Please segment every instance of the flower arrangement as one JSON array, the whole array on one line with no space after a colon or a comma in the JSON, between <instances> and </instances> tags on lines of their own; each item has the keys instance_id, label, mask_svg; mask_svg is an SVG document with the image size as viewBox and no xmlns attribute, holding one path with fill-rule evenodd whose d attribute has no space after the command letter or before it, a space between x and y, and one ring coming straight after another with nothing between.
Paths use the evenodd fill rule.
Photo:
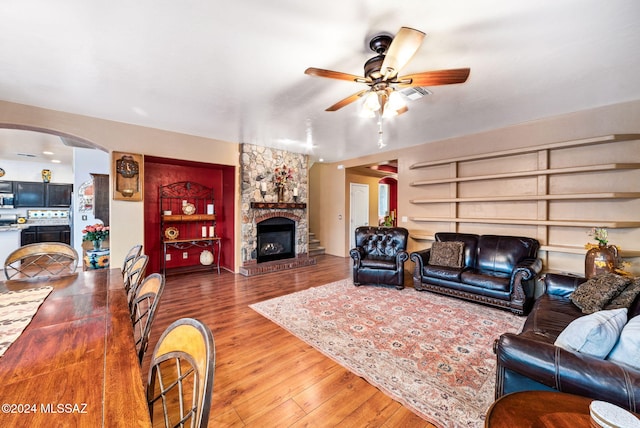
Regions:
<instances>
[{"instance_id":1,"label":"flower arrangement","mask_svg":"<svg viewBox=\"0 0 640 428\"><path fill-rule=\"evenodd\" d=\"M595 227L588 231L588 236L593 236L600 246L606 246L608 242L608 233L606 228L599 227Z\"/></svg>"},{"instance_id":2,"label":"flower arrangement","mask_svg":"<svg viewBox=\"0 0 640 428\"><path fill-rule=\"evenodd\" d=\"M109 234L109 226L105 226L101 224L92 225L86 226L86 228L82 230L83 236L83 241L102 241L108 238Z\"/></svg>"},{"instance_id":3,"label":"flower arrangement","mask_svg":"<svg viewBox=\"0 0 640 428\"><path fill-rule=\"evenodd\" d=\"M281 167L276 167L274 171L274 182L277 187L284 187L288 181L293 179L292 170L285 165Z\"/></svg>"}]
</instances>

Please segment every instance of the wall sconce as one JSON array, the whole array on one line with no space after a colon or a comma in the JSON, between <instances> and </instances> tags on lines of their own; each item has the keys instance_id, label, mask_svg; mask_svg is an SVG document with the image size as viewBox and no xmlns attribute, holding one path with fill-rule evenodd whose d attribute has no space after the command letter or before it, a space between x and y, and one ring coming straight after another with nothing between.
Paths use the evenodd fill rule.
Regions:
<instances>
[{"instance_id":1,"label":"wall sconce","mask_svg":"<svg viewBox=\"0 0 640 428\"><path fill-rule=\"evenodd\" d=\"M263 199L266 195L267 190L267 186L266 182L262 181L260 184L260 192Z\"/></svg>"}]
</instances>

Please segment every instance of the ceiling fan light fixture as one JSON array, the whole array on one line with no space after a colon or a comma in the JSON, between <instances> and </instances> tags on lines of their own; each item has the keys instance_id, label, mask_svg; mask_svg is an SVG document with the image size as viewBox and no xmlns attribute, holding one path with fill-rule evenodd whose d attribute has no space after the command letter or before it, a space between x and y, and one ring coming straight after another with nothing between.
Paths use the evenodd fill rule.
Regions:
<instances>
[{"instance_id":1,"label":"ceiling fan light fixture","mask_svg":"<svg viewBox=\"0 0 640 428\"><path fill-rule=\"evenodd\" d=\"M402 108L406 107L406 103L402 95L398 92L394 90L391 90L388 96L387 102L385 106L385 112L389 110L396 112Z\"/></svg>"},{"instance_id":2,"label":"ceiling fan light fixture","mask_svg":"<svg viewBox=\"0 0 640 428\"><path fill-rule=\"evenodd\" d=\"M381 108L381 104L377 93L373 91L370 91L366 96L363 106L365 110L367 110L372 113L377 111Z\"/></svg>"}]
</instances>

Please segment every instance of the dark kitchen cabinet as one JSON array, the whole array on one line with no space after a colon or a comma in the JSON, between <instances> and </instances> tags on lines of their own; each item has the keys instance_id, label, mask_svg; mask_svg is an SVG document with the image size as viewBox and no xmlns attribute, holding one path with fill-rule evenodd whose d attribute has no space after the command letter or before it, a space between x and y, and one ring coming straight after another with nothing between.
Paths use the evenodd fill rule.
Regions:
<instances>
[{"instance_id":1,"label":"dark kitchen cabinet","mask_svg":"<svg viewBox=\"0 0 640 428\"><path fill-rule=\"evenodd\" d=\"M96 174L92 173L91 175L93 179L94 189L93 214L96 219L101 219L104 225L108 226L110 221L109 214L109 175L105 174Z\"/></svg>"},{"instance_id":2,"label":"dark kitchen cabinet","mask_svg":"<svg viewBox=\"0 0 640 428\"><path fill-rule=\"evenodd\" d=\"M25 245L33 243L46 242L60 242L70 244L70 226L58 225L54 226L31 226L27 229L23 229L21 233L21 245Z\"/></svg>"},{"instance_id":3,"label":"dark kitchen cabinet","mask_svg":"<svg viewBox=\"0 0 640 428\"><path fill-rule=\"evenodd\" d=\"M73 187L72 184L59 184L49 183L46 187L46 207L61 207L65 208L71 206L72 195L72 191Z\"/></svg>"},{"instance_id":4,"label":"dark kitchen cabinet","mask_svg":"<svg viewBox=\"0 0 640 428\"><path fill-rule=\"evenodd\" d=\"M14 182L14 192L15 190L14 205L16 208L25 207L45 207L45 183L33 182Z\"/></svg>"},{"instance_id":5,"label":"dark kitchen cabinet","mask_svg":"<svg viewBox=\"0 0 640 428\"><path fill-rule=\"evenodd\" d=\"M14 190L15 194L14 205L17 208L23 208L27 207L36 208L46 207L59 208L66 208L71 205L73 184L68 184L29 182L14 182Z\"/></svg>"},{"instance_id":6,"label":"dark kitchen cabinet","mask_svg":"<svg viewBox=\"0 0 640 428\"><path fill-rule=\"evenodd\" d=\"M36 228L38 227L30 227L27 229L23 229L21 232L21 246L38 242L37 239L37 235Z\"/></svg>"}]
</instances>

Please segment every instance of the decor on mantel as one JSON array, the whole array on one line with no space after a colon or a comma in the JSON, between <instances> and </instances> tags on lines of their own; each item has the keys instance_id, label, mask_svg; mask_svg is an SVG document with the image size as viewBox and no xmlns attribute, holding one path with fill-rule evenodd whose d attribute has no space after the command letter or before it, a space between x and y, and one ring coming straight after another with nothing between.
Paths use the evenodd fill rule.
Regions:
<instances>
[{"instance_id":1,"label":"decor on mantel","mask_svg":"<svg viewBox=\"0 0 640 428\"><path fill-rule=\"evenodd\" d=\"M619 255L619 248L614 245L608 245L608 232L606 228L596 227L588 231L588 235L594 237L598 244L587 243L584 247L588 250L585 257L585 278L590 279L598 274L607 272L625 274L627 273L623 270L623 262L621 262Z\"/></svg>"},{"instance_id":2,"label":"decor on mantel","mask_svg":"<svg viewBox=\"0 0 640 428\"><path fill-rule=\"evenodd\" d=\"M284 194L286 185L289 181L293 179L292 170L285 165L281 167L276 167L274 171L274 180L276 188L277 194L277 198L278 202L284 202Z\"/></svg>"}]
</instances>

